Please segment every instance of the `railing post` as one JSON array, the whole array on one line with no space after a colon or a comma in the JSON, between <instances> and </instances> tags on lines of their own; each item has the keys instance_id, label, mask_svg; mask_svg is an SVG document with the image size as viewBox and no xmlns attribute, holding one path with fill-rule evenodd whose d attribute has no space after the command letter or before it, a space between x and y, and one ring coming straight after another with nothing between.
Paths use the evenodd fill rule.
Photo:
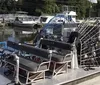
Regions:
<instances>
[{"instance_id":1,"label":"railing post","mask_svg":"<svg viewBox=\"0 0 100 85\"><path fill-rule=\"evenodd\" d=\"M78 65L77 52L76 46L74 41L73 45L73 49L72 54L73 52L72 57L72 62L71 66L72 64L71 68L74 69L78 69L79 68ZM76 41L76 40L75 39L75 41Z\"/></svg>"}]
</instances>

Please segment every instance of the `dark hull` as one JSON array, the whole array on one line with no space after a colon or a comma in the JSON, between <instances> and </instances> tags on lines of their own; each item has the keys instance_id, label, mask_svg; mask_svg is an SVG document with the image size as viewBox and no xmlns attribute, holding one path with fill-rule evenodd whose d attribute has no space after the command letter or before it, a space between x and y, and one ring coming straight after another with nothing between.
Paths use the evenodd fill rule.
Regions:
<instances>
[{"instance_id":1,"label":"dark hull","mask_svg":"<svg viewBox=\"0 0 100 85\"><path fill-rule=\"evenodd\" d=\"M34 24L29 24L17 23L8 23L8 26L18 27L27 28L33 28Z\"/></svg>"}]
</instances>

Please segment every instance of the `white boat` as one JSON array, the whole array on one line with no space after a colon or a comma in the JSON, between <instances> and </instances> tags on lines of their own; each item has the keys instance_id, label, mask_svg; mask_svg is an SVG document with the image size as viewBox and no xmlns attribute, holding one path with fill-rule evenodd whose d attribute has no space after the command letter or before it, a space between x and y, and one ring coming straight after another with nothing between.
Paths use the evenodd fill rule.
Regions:
<instances>
[{"instance_id":1,"label":"white boat","mask_svg":"<svg viewBox=\"0 0 100 85\"><path fill-rule=\"evenodd\" d=\"M11 22L10 22L13 26L20 27L27 27L25 28L30 27L32 28L35 24L46 24L55 16L42 16L38 17L34 16L35 17L29 16L16 16L15 20Z\"/></svg>"},{"instance_id":2,"label":"white boat","mask_svg":"<svg viewBox=\"0 0 100 85\"><path fill-rule=\"evenodd\" d=\"M15 13L17 14L13 14L13 19L9 19L8 25L10 26L21 27L22 27L26 28L24 27L29 28L31 27L31 29L34 25L35 24L36 24L38 19L36 18L38 17L32 16L27 15L27 12L19 11L17 12Z\"/></svg>"},{"instance_id":3,"label":"white boat","mask_svg":"<svg viewBox=\"0 0 100 85\"><path fill-rule=\"evenodd\" d=\"M49 23L76 23L76 16L77 16L76 12L72 11L69 12L65 11L62 13L57 14L54 18L51 19Z\"/></svg>"},{"instance_id":4,"label":"white boat","mask_svg":"<svg viewBox=\"0 0 100 85\"><path fill-rule=\"evenodd\" d=\"M77 17L76 12L72 11L67 11L69 12L65 11L62 13L58 14L51 19L43 28L44 29L42 29L40 34L43 36L51 35L55 35L61 37L62 37L63 34L63 37L68 37L68 36L71 32L76 30L78 22L77 24L76 19L76 15ZM66 40L68 39L63 39Z\"/></svg>"},{"instance_id":5,"label":"white boat","mask_svg":"<svg viewBox=\"0 0 100 85\"><path fill-rule=\"evenodd\" d=\"M31 29L34 25L35 24L38 22L32 18L34 17L28 16L17 16L15 19L15 21L10 22L13 26L18 27L23 27L30 28L31 26Z\"/></svg>"}]
</instances>

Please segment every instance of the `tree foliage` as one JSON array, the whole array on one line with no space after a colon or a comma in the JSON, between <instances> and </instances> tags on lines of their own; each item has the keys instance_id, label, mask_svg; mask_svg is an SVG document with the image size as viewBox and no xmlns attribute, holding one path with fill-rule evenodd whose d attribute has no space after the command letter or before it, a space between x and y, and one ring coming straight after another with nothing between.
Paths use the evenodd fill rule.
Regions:
<instances>
[{"instance_id":1,"label":"tree foliage","mask_svg":"<svg viewBox=\"0 0 100 85\"><path fill-rule=\"evenodd\" d=\"M43 11L42 9L43 13L49 14L56 13L58 10L59 12L59 9L56 3L55 4L55 0L45 0L43 7Z\"/></svg>"},{"instance_id":2,"label":"tree foliage","mask_svg":"<svg viewBox=\"0 0 100 85\"><path fill-rule=\"evenodd\" d=\"M61 0L19 0L18 2L15 2L15 0L0 0L0 13L8 13L13 12L18 10L22 10L30 12L28 13L31 14L35 15L48 14L54 14L60 12L61 12L62 6L64 5L75 6L76 8L76 10L78 18L84 18L89 16L90 4L91 3L87 0L63 0L63 2L64 3L63 4L61 3L60 3L61 1L62 2ZM93 8L92 6L92 11L93 11L97 12L95 13L97 17L97 13L98 14L100 7L100 1L96 4L92 4ZM58 1L60 2L59 3L57 3L57 1Z\"/></svg>"},{"instance_id":3,"label":"tree foliage","mask_svg":"<svg viewBox=\"0 0 100 85\"><path fill-rule=\"evenodd\" d=\"M17 7L18 9L17 4L18 4L22 1L18 2L15 2L15 0L0 0L0 13L8 13L17 11Z\"/></svg>"},{"instance_id":4,"label":"tree foliage","mask_svg":"<svg viewBox=\"0 0 100 85\"><path fill-rule=\"evenodd\" d=\"M90 3L86 0L68 0L69 5L77 7L76 8L77 16L80 18L85 18L87 15L87 11L89 8Z\"/></svg>"},{"instance_id":5,"label":"tree foliage","mask_svg":"<svg viewBox=\"0 0 100 85\"><path fill-rule=\"evenodd\" d=\"M24 6L23 4L24 8L26 11L28 8L25 8L25 6L26 4L29 8L31 10L27 10L31 13L31 12L34 13L36 15L40 14L38 15L45 14L51 14L55 13L59 11L59 8L55 1L56 0L27 0L29 1L25 0L24 1ZM31 6L28 5L29 3L30 5Z\"/></svg>"}]
</instances>

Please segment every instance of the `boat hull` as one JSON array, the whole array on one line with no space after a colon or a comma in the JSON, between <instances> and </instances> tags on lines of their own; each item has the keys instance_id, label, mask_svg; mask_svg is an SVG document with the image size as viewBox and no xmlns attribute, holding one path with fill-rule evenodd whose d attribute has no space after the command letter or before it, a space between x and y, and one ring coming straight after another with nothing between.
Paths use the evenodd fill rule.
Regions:
<instances>
[{"instance_id":1,"label":"boat hull","mask_svg":"<svg viewBox=\"0 0 100 85\"><path fill-rule=\"evenodd\" d=\"M34 24L29 24L17 23L12 23L13 26L18 27L31 28L33 28Z\"/></svg>"}]
</instances>

